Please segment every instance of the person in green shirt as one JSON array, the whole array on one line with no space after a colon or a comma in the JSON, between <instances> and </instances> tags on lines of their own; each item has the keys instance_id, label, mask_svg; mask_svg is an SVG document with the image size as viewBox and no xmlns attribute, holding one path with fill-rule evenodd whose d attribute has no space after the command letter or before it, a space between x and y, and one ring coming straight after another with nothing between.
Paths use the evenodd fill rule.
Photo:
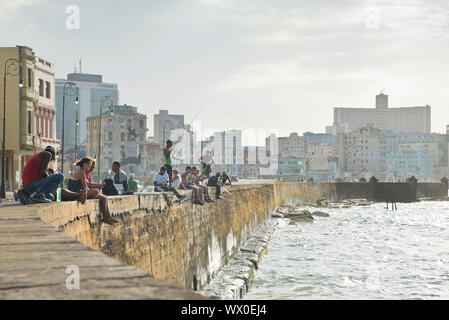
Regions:
<instances>
[{"instance_id":1,"label":"person in green shirt","mask_svg":"<svg viewBox=\"0 0 449 320\"><path fill-rule=\"evenodd\" d=\"M128 182L128 192L132 192L133 193L138 191L138 185L136 180L134 180L134 174L130 174Z\"/></svg>"},{"instance_id":2,"label":"person in green shirt","mask_svg":"<svg viewBox=\"0 0 449 320\"><path fill-rule=\"evenodd\" d=\"M166 148L163 149L164 161L164 166L165 166L167 170L167 174L169 175L170 182L172 178L172 157L171 155L173 143L171 140L167 140L166 144Z\"/></svg>"}]
</instances>

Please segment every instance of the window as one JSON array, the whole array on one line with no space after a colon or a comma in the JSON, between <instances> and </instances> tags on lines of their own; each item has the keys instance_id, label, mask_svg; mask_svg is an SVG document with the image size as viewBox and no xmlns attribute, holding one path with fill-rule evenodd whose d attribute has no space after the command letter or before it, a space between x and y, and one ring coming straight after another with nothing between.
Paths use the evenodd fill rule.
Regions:
<instances>
[{"instance_id":1,"label":"window","mask_svg":"<svg viewBox=\"0 0 449 320\"><path fill-rule=\"evenodd\" d=\"M142 118L140 121L140 128L143 129L144 127L144 121Z\"/></svg>"},{"instance_id":2,"label":"window","mask_svg":"<svg viewBox=\"0 0 449 320\"><path fill-rule=\"evenodd\" d=\"M43 97L44 95L44 81L41 79L37 80L39 81L39 96Z\"/></svg>"},{"instance_id":3,"label":"window","mask_svg":"<svg viewBox=\"0 0 449 320\"><path fill-rule=\"evenodd\" d=\"M112 132L108 132L108 137L109 141L112 141L113 139L113 133Z\"/></svg>"},{"instance_id":4,"label":"window","mask_svg":"<svg viewBox=\"0 0 449 320\"><path fill-rule=\"evenodd\" d=\"M27 71L27 82L28 88L31 88L32 86L32 69L28 68Z\"/></svg>"},{"instance_id":5,"label":"window","mask_svg":"<svg viewBox=\"0 0 449 320\"><path fill-rule=\"evenodd\" d=\"M121 135L121 140L122 142L125 141L125 133L122 132Z\"/></svg>"},{"instance_id":6,"label":"window","mask_svg":"<svg viewBox=\"0 0 449 320\"><path fill-rule=\"evenodd\" d=\"M45 97L49 99L51 98L51 95L50 82L47 81L45 82L46 84Z\"/></svg>"},{"instance_id":7,"label":"window","mask_svg":"<svg viewBox=\"0 0 449 320\"><path fill-rule=\"evenodd\" d=\"M27 126L27 133L30 134L31 134L31 111L28 111Z\"/></svg>"}]
</instances>

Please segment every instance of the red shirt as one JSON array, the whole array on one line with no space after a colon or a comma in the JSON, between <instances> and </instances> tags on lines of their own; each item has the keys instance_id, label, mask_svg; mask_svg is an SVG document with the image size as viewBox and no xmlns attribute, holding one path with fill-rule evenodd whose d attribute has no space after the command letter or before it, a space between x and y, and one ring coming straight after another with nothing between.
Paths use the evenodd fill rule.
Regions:
<instances>
[{"instance_id":1,"label":"red shirt","mask_svg":"<svg viewBox=\"0 0 449 320\"><path fill-rule=\"evenodd\" d=\"M22 186L25 187L32 182L42 179L41 175L41 171L42 163L38 161L38 156L43 152L39 152L30 158L27 162L24 168L22 178Z\"/></svg>"},{"instance_id":2,"label":"red shirt","mask_svg":"<svg viewBox=\"0 0 449 320\"><path fill-rule=\"evenodd\" d=\"M86 172L85 174L86 178L89 183L92 183L92 178L89 172Z\"/></svg>"}]
</instances>

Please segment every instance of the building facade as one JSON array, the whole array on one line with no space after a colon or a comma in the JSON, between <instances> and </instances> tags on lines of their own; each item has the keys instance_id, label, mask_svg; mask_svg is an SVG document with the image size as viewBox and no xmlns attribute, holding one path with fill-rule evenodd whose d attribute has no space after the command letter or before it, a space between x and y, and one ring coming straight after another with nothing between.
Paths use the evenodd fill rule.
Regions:
<instances>
[{"instance_id":1,"label":"building facade","mask_svg":"<svg viewBox=\"0 0 449 320\"><path fill-rule=\"evenodd\" d=\"M278 174L282 181L298 182L302 181L306 181L307 175L307 159L303 157L285 156L283 157L279 157L279 162Z\"/></svg>"},{"instance_id":2,"label":"building facade","mask_svg":"<svg viewBox=\"0 0 449 320\"><path fill-rule=\"evenodd\" d=\"M159 110L159 113L154 115L154 138L155 142L160 144L161 146L165 146L166 140L170 139L172 130L177 129L185 129L184 119L184 115L169 114L167 110Z\"/></svg>"},{"instance_id":3,"label":"building facade","mask_svg":"<svg viewBox=\"0 0 449 320\"><path fill-rule=\"evenodd\" d=\"M86 119L92 116L98 116L103 101L104 106L115 105L119 105L119 94L117 84L111 83L104 83L102 79L102 75L98 75L81 73L72 73L67 75L67 79L56 79L56 114L57 124L56 131L58 139L62 139L62 128L64 85L68 82L73 82L79 87L79 104L74 103L76 98L70 90L66 90L64 113L64 153L73 153L75 145L85 144L87 136ZM80 125L75 129L77 117ZM104 97L110 97L110 99L102 99Z\"/></svg>"},{"instance_id":4,"label":"building facade","mask_svg":"<svg viewBox=\"0 0 449 320\"><path fill-rule=\"evenodd\" d=\"M352 179L369 178L374 175L378 175L382 171L381 146L381 139L382 131L369 125L368 127L360 128L347 133L342 133L338 134L337 156L338 156L338 166L340 173L340 177Z\"/></svg>"},{"instance_id":5,"label":"building facade","mask_svg":"<svg viewBox=\"0 0 449 320\"><path fill-rule=\"evenodd\" d=\"M59 143L55 138L53 129L55 124L53 95L54 89L54 68L53 64L41 58L37 58L33 50L25 46L18 46L14 47L0 47L0 78L3 79L5 62L12 57L22 62L22 71L23 87L19 88L19 70L16 65L7 63L6 91L5 166L5 183L6 191L12 191L20 188L23 169L28 159L37 152L42 151L48 144L58 147ZM51 162L50 167L57 170L57 162ZM3 99L4 93L3 84L0 88L0 95ZM0 132L3 132L3 122L0 120ZM3 104L1 109L3 115ZM44 85L39 87L40 83Z\"/></svg>"},{"instance_id":6,"label":"building facade","mask_svg":"<svg viewBox=\"0 0 449 320\"><path fill-rule=\"evenodd\" d=\"M304 157L307 155L307 138L303 136L299 136L297 132L289 134L289 137L278 137L278 147L279 153L281 157L285 156Z\"/></svg>"},{"instance_id":7,"label":"building facade","mask_svg":"<svg viewBox=\"0 0 449 320\"><path fill-rule=\"evenodd\" d=\"M124 105L118 105L110 107L107 112L101 116L101 137L100 134L100 116L87 117L87 154L95 158L101 169L100 176L104 176L111 168L113 161L119 161L122 165L122 169L129 173L133 173L139 176L144 175L147 150L147 130L146 115L138 113L136 107Z\"/></svg>"},{"instance_id":8,"label":"building facade","mask_svg":"<svg viewBox=\"0 0 449 320\"><path fill-rule=\"evenodd\" d=\"M439 162L438 140L432 134L420 133L395 133L391 131L384 131L381 136L381 149L382 167L388 172L392 172L393 178L407 178L413 175L419 179L433 179L434 175L434 170Z\"/></svg>"},{"instance_id":9,"label":"building facade","mask_svg":"<svg viewBox=\"0 0 449 320\"><path fill-rule=\"evenodd\" d=\"M388 95L381 94L376 97L376 108L342 108L338 107L334 108L334 125L340 125L347 124L349 130L353 130L364 127L368 125L372 125L376 128L383 130L391 130L398 133L419 132L430 133L431 129L431 107L427 105L426 106L391 108L388 107Z\"/></svg>"}]
</instances>

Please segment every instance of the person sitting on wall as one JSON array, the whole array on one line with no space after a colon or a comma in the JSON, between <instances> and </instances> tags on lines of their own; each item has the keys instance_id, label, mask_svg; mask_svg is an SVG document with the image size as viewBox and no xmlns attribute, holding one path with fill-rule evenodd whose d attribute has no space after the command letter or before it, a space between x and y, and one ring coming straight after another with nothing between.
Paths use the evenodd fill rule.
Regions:
<instances>
[{"instance_id":1,"label":"person sitting on wall","mask_svg":"<svg viewBox=\"0 0 449 320\"><path fill-rule=\"evenodd\" d=\"M222 186L226 185L226 184L228 181L230 186L232 184L230 179L226 172L224 170L221 175L222 182Z\"/></svg>"},{"instance_id":2,"label":"person sitting on wall","mask_svg":"<svg viewBox=\"0 0 449 320\"><path fill-rule=\"evenodd\" d=\"M219 180L221 173L219 172L217 172L215 176L210 177L207 182L207 186L210 187L215 187L216 189L215 196L216 194L216 199L222 199L221 194L221 188L219 184Z\"/></svg>"},{"instance_id":3,"label":"person sitting on wall","mask_svg":"<svg viewBox=\"0 0 449 320\"><path fill-rule=\"evenodd\" d=\"M81 192L78 193L72 192L64 188L62 188L60 189L61 193L61 201L76 201L74 200L80 201L82 194ZM57 187L56 189L52 191L52 193L55 199L57 198ZM49 176L55 174L54 170L52 169L48 169Z\"/></svg>"},{"instance_id":4,"label":"person sitting on wall","mask_svg":"<svg viewBox=\"0 0 449 320\"><path fill-rule=\"evenodd\" d=\"M186 185L187 181L186 183L187 176L191 173L191 168L192 167L188 166L187 165L186 170L181 176L182 182L181 189L187 189ZM191 189L190 187L189 189Z\"/></svg>"},{"instance_id":5,"label":"person sitting on wall","mask_svg":"<svg viewBox=\"0 0 449 320\"><path fill-rule=\"evenodd\" d=\"M170 186L169 185L169 177L166 171L167 171L166 167L164 166L162 167L161 167L159 172L155 174L153 180L155 188L153 189L157 192L171 191L175 194L179 201L181 201L186 198L186 195L182 195L174 188Z\"/></svg>"},{"instance_id":6,"label":"person sitting on wall","mask_svg":"<svg viewBox=\"0 0 449 320\"><path fill-rule=\"evenodd\" d=\"M92 166L92 159L87 157L80 159L76 164L75 170L71 177L69 181L68 186L69 191L76 193L83 193L80 201L83 205L87 199L99 199L100 203L100 207L103 213L103 222L112 225L119 222L111 216L109 209L108 202L108 198L104 195L99 193L99 189L95 188L89 188L88 184L89 183L86 177L87 172L92 172L91 168ZM102 188L105 184L101 184ZM90 184L92 186L95 184Z\"/></svg>"},{"instance_id":7,"label":"person sitting on wall","mask_svg":"<svg viewBox=\"0 0 449 320\"><path fill-rule=\"evenodd\" d=\"M120 162L116 161L115 160L112 164L112 170L114 173L114 175L113 180L114 184L119 184L123 185L123 189L122 192L125 193L127 192L128 186L128 182L126 173L122 170L120 169L121 165Z\"/></svg>"},{"instance_id":8,"label":"person sitting on wall","mask_svg":"<svg viewBox=\"0 0 449 320\"><path fill-rule=\"evenodd\" d=\"M207 177L199 174L199 170L195 167L193 167L192 170L195 177L195 184L199 187L200 191L200 196L203 200L204 201L210 203L215 201L210 198L208 188L206 184Z\"/></svg>"},{"instance_id":9,"label":"person sitting on wall","mask_svg":"<svg viewBox=\"0 0 449 320\"><path fill-rule=\"evenodd\" d=\"M38 152L28 160L23 170L22 181L22 188L18 190L17 197L20 202L25 205L29 204L33 201L43 203L48 203L55 200L55 198L52 193L64 180L64 174L49 174L48 169L49 162L55 160L56 150L53 146L47 146L44 151Z\"/></svg>"},{"instance_id":10,"label":"person sitting on wall","mask_svg":"<svg viewBox=\"0 0 449 320\"><path fill-rule=\"evenodd\" d=\"M133 193L138 191L138 185L136 180L134 180L134 174L130 174L128 182L128 193L134 194Z\"/></svg>"},{"instance_id":11,"label":"person sitting on wall","mask_svg":"<svg viewBox=\"0 0 449 320\"><path fill-rule=\"evenodd\" d=\"M204 205L204 201L202 200L201 195L200 189L196 184L196 177L192 168L188 166L187 168L186 166L186 172L182 175L183 179L183 183L186 189L191 190L192 190L193 195L194 199L193 204L202 205Z\"/></svg>"},{"instance_id":12,"label":"person sitting on wall","mask_svg":"<svg viewBox=\"0 0 449 320\"><path fill-rule=\"evenodd\" d=\"M173 176L170 182L170 187L171 187L178 190L179 189L185 189L185 188L182 181L181 175L179 175L179 169L175 168L171 171L173 172Z\"/></svg>"}]
</instances>

